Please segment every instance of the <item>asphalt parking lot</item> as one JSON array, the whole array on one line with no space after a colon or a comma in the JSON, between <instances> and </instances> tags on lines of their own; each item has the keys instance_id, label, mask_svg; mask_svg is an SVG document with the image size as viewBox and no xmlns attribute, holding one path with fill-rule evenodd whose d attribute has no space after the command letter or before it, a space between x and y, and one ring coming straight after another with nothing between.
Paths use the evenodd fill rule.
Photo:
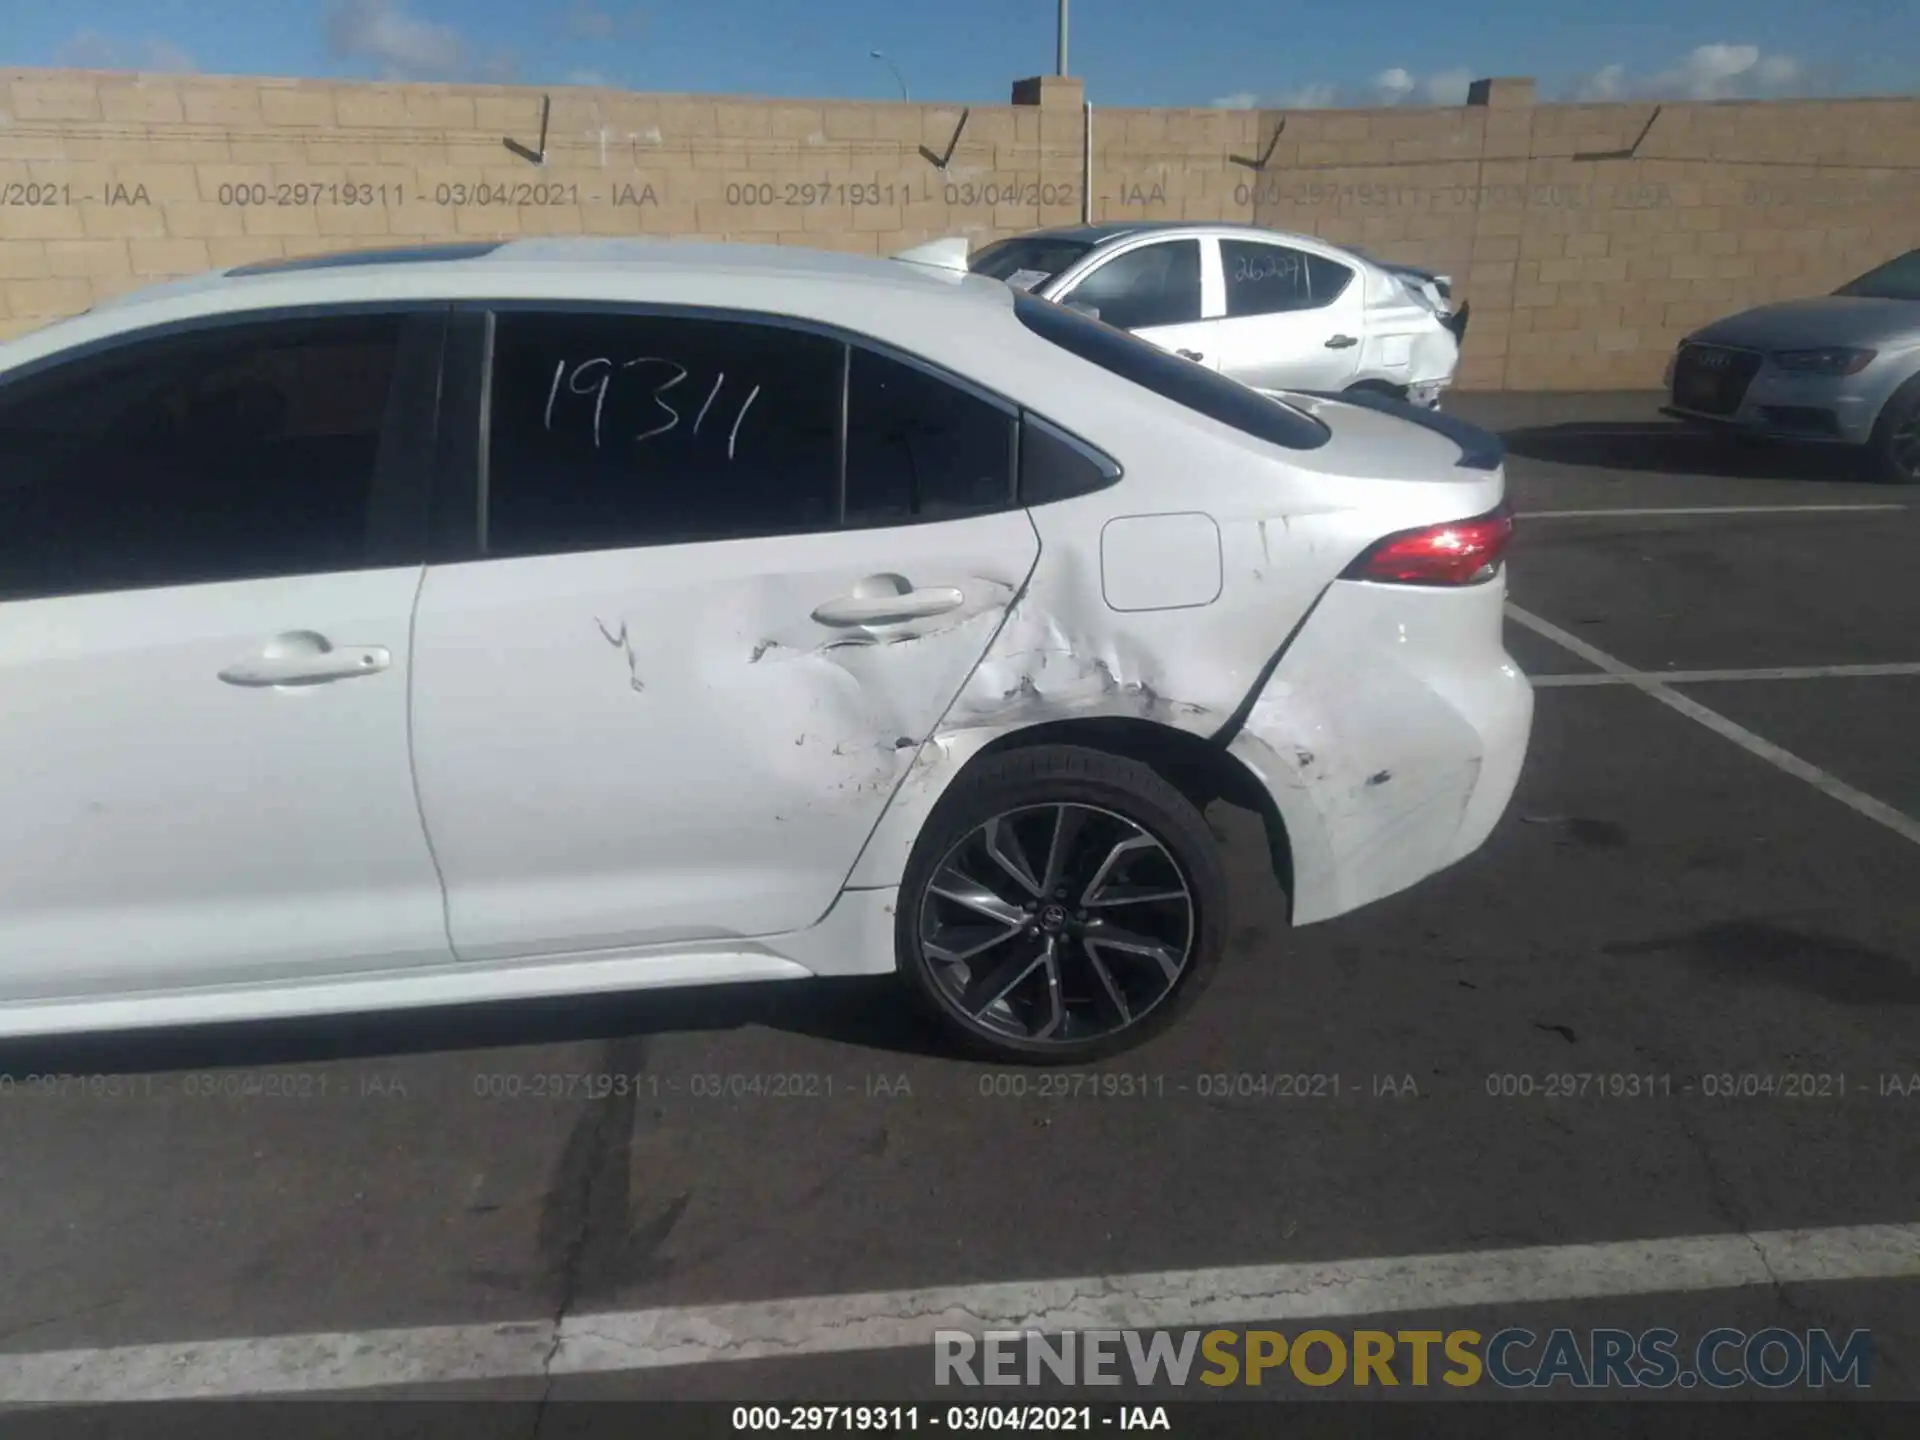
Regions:
<instances>
[{"instance_id":1,"label":"asphalt parking lot","mask_svg":"<svg viewBox=\"0 0 1920 1440\"><path fill-rule=\"evenodd\" d=\"M1482 853L1409 893L1343 921L1287 932L1243 814L1217 811L1242 901L1231 960L1185 1025L1110 1067L1129 1084L1041 1096L1036 1078L935 1056L873 986L725 992L9 1049L5 1073L115 1073L117 1094L10 1095L0 1102L0 1395L273 1393L312 1355L280 1337L325 1333L336 1387L511 1396L887 1400L931 1397L928 1348L908 1344L910 1296L833 1348L817 1297L1013 1285L1009 1306L1059 1280L1272 1266L1241 1318L1344 1326L1657 1326L1872 1330L1875 1397L1920 1399L1920 1281L1855 1263L1863 1225L1920 1252L1920 626L1920 495L1852 482L1821 456L1731 455L1672 430L1645 396L1464 396L1453 408L1506 433L1520 533L1512 556L1510 650L1540 684L1532 755L1514 803ZM1618 1283L1517 1277L1511 1251L1573 1246ZM746 1359L683 1313L719 1305L768 1341ZM620 1094L536 1096L537 1076L637 1076ZM1362 1285L1370 1259L1462 1256L1444 1285L1428 1263ZM472 1336L494 1325L535 1363L476 1361ZM1246 1093L1234 1076L1314 1076L1308 1096ZM1641 1078L1565 1097L1547 1098L1553 1075ZM1775 1231L1835 1232L1787 1264ZM1727 1270L1725 1239L1753 1252L1744 1280ZM589 1362L543 1367L577 1342Z\"/></svg>"}]
</instances>

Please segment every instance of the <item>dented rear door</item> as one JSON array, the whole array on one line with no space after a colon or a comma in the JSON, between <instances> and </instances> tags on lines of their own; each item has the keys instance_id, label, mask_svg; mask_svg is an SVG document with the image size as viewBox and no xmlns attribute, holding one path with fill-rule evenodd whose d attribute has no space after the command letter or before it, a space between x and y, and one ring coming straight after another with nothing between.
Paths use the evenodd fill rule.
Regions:
<instances>
[{"instance_id":1,"label":"dented rear door","mask_svg":"<svg viewBox=\"0 0 1920 1440\"><path fill-rule=\"evenodd\" d=\"M822 335L695 323L573 324L503 315L493 346L483 556L429 568L417 613L413 743L422 811L443 877L452 946L466 961L549 955L771 934L809 926L828 909L914 754L974 669L1039 555L1032 521L1009 500L1001 509L940 519L908 475L906 513L894 518L879 503L889 452L839 441L839 396L850 366ZM841 453L868 454L858 478L839 500ZM779 528L781 533L701 538L726 523Z\"/></svg>"}]
</instances>

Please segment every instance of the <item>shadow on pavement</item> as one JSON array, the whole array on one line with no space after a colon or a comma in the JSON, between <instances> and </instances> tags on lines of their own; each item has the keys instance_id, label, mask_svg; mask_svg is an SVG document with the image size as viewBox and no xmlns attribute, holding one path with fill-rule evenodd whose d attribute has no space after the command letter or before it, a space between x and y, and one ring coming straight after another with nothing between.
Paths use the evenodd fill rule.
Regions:
<instances>
[{"instance_id":1,"label":"shadow on pavement","mask_svg":"<svg viewBox=\"0 0 1920 1440\"><path fill-rule=\"evenodd\" d=\"M500 1002L375 1013L0 1041L0 1077L131 1075L185 1070L279 1066L601 1041L624 1037L725 1030L759 1026L875 1050L925 1057L952 1057L940 1031L915 1013L890 976L763 983Z\"/></svg>"},{"instance_id":2,"label":"shadow on pavement","mask_svg":"<svg viewBox=\"0 0 1920 1440\"><path fill-rule=\"evenodd\" d=\"M1590 421L1508 428L1500 432L1510 454L1563 465L1618 470L1770 480L1858 481L1864 479L1859 454L1852 447L1720 436L1676 422L1646 421Z\"/></svg>"}]
</instances>

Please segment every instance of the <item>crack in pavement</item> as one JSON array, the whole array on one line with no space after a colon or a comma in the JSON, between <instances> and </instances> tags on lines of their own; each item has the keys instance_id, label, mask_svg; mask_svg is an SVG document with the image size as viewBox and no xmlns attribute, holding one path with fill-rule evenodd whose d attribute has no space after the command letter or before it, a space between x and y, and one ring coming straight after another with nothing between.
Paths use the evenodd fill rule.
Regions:
<instances>
[{"instance_id":1,"label":"crack in pavement","mask_svg":"<svg viewBox=\"0 0 1920 1440\"><path fill-rule=\"evenodd\" d=\"M621 1232L611 1238L617 1256L627 1237L629 1191L627 1168L637 1105L637 1093L629 1086L594 1099L577 1121L559 1160L543 1213L539 1241L557 1290L546 1348L540 1366L541 1390L534 1408L532 1436L539 1440L558 1376L554 1367L564 1342L566 1317L581 1294L598 1229L596 1223L608 1217ZM624 1036L607 1041L597 1070L604 1075L636 1076L646 1068L645 1036ZM604 1207L618 1212L602 1218Z\"/></svg>"},{"instance_id":2,"label":"crack in pavement","mask_svg":"<svg viewBox=\"0 0 1920 1440\"><path fill-rule=\"evenodd\" d=\"M132 1292L128 1290L122 1290L105 1299L89 1305L48 1316L44 1316L0 1332L0 1344L6 1344L63 1322L97 1314L121 1305Z\"/></svg>"},{"instance_id":3,"label":"crack in pavement","mask_svg":"<svg viewBox=\"0 0 1920 1440\"><path fill-rule=\"evenodd\" d=\"M1744 1239L1761 1267L1776 1302L1802 1325L1810 1328L1829 1319L1791 1293L1761 1239L1754 1232L1751 1219L1737 1202L1735 1190L1721 1168L1707 1138L1690 1123L1684 1103L1673 1108L1676 1125L1701 1164L1707 1180L1707 1198L1714 1211L1730 1230ZM1680 1068L1671 1056L1644 1044L1637 1047L1668 1073L1679 1073Z\"/></svg>"}]
</instances>

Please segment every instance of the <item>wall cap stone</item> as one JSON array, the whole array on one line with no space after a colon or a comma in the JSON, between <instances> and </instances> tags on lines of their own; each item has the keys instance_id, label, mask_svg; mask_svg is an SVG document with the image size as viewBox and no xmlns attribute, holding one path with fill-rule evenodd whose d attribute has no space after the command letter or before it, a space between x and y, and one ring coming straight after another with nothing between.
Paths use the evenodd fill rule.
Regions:
<instances>
[{"instance_id":1,"label":"wall cap stone","mask_svg":"<svg viewBox=\"0 0 1920 1440\"><path fill-rule=\"evenodd\" d=\"M1467 104L1471 106L1501 109L1530 107L1536 103L1536 81L1528 77L1493 77L1474 80L1470 84Z\"/></svg>"}]
</instances>

